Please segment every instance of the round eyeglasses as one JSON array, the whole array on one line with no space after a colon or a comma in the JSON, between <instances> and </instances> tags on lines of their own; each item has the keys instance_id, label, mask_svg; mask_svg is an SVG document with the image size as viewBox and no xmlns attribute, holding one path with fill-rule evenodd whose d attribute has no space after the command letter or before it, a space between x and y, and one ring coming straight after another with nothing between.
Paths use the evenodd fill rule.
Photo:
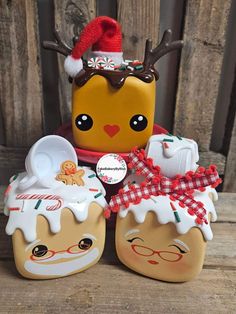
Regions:
<instances>
[{"instance_id":1,"label":"round eyeglasses","mask_svg":"<svg viewBox=\"0 0 236 314\"><path fill-rule=\"evenodd\" d=\"M145 246L132 244L131 247L133 251L137 254L141 256L149 257L154 255L155 254L156 254L162 259L169 262L176 262L180 260L183 256L181 253L177 253L169 251L157 251L152 249Z\"/></svg>"},{"instance_id":2,"label":"round eyeglasses","mask_svg":"<svg viewBox=\"0 0 236 314\"><path fill-rule=\"evenodd\" d=\"M40 245L35 246L32 251L32 255L30 257L31 260L35 261L40 260L40 261L48 259L54 256L55 254L62 253L77 254L82 253L88 250L92 246L93 242L91 239L87 238L83 238L78 244L70 246L70 247L65 250L56 251L52 250L49 250L47 246L42 244Z\"/></svg>"}]
</instances>

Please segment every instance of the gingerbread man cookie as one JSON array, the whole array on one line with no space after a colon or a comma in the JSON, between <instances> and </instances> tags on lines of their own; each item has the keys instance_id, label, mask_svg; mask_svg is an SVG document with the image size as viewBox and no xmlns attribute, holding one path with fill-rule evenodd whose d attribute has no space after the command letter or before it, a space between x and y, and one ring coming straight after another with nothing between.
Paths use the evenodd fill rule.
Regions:
<instances>
[{"instance_id":1,"label":"gingerbread man cookie","mask_svg":"<svg viewBox=\"0 0 236 314\"><path fill-rule=\"evenodd\" d=\"M72 161L68 161L70 160L63 162L61 166L61 173L56 176L56 180L61 181L65 184L67 185L71 185L75 184L79 186L84 186L84 182L82 178L81 178L84 174L85 173L83 169L77 170L77 168L76 164Z\"/></svg>"}]
</instances>

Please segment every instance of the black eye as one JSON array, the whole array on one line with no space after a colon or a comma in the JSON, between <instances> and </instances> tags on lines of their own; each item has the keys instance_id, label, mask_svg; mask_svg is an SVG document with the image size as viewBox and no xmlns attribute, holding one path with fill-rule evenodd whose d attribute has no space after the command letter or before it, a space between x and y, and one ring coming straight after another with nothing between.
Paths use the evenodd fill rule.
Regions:
<instances>
[{"instance_id":1,"label":"black eye","mask_svg":"<svg viewBox=\"0 0 236 314\"><path fill-rule=\"evenodd\" d=\"M175 245L169 245L170 248L172 246L177 248L180 252L181 253L183 254L188 253L186 251L182 250L179 246Z\"/></svg>"},{"instance_id":2,"label":"black eye","mask_svg":"<svg viewBox=\"0 0 236 314\"><path fill-rule=\"evenodd\" d=\"M41 257L47 254L48 250L47 246L43 245L37 245L39 246L35 246L32 251L33 256L37 257Z\"/></svg>"},{"instance_id":3,"label":"black eye","mask_svg":"<svg viewBox=\"0 0 236 314\"><path fill-rule=\"evenodd\" d=\"M83 250L87 250L92 246L93 242L91 239L87 238L84 238L78 243L78 247Z\"/></svg>"},{"instance_id":4,"label":"black eye","mask_svg":"<svg viewBox=\"0 0 236 314\"><path fill-rule=\"evenodd\" d=\"M138 237L134 237L134 238L127 240L127 241L131 243L135 240L138 239L144 242L144 240L142 238Z\"/></svg>"},{"instance_id":5,"label":"black eye","mask_svg":"<svg viewBox=\"0 0 236 314\"><path fill-rule=\"evenodd\" d=\"M82 131L86 131L92 128L93 124L93 120L92 119L89 115L85 114L82 114L78 115L75 121L75 123L78 129L80 129Z\"/></svg>"},{"instance_id":6,"label":"black eye","mask_svg":"<svg viewBox=\"0 0 236 314\"><path fill-rule=\"evenodd\" d=\"M135 115L131 118L130 123L130 127L135 131L140 132L138 131L143 131L147 126L148 122L146 117L140 114L136 115Z\"/></svg>"}]
</instances>

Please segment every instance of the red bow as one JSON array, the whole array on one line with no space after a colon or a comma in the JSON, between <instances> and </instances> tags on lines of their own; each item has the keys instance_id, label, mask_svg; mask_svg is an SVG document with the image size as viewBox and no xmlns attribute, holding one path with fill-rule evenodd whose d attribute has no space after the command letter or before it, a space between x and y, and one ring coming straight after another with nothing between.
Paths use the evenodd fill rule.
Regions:
<instances>
[{"instance_id":1,"label":"red bow","mask_svg":"<svg viewBox=\"0 0 236 314\"><path fill-rule=\"evenodd\" d=\"M216 170L216 166L212 165L207 169L199 167L196 172L191 171L187 172L184 176L178 175L171 179L161 175L161 168L153 165L153 161L151 158L147 158L144 150L140 150L134 149L129 156L130 163L128 164L129 168L135 170L136 174L145 176L146 180L138 186L130 185L128 192L121 189L117 195L112 196L111 200L105 212L105 216L109 217L111 212L118 212L121 206L128 208L130 203L139 204L142 199L148 199L152 196L166 195L167 193L171 201L178 201L181 207L187 207L189 215L196 215L197 217L195 221L198 224L208 223L206 215L207 213L202 203L198 201L195 201L192 195L195 189L196 190L204 191L206 186L210 186L214 188L222 182Z\"/></svg>"}]
</instances>

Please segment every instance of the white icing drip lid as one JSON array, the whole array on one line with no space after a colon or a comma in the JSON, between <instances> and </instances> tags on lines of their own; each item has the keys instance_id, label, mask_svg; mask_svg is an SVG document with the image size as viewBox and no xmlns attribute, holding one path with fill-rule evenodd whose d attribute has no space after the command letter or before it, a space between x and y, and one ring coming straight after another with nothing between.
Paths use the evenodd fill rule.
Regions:
<instances>
[{"instance_id":1,"label":"white icing drip lid","mask_svg":"<svg viewBox=\"0 0 236 314\"><path fill-rule=\"evenodd\" d=\"M213 235L209 221L207 225L206 223L200 224L196 224L196 216L188 213L187 207L184 208L180 206L178 201L174 201L169 198L169 195L163 196L152 196L148 199L142 199L140 203L136 204L130 203L128 208L121 206L118 214L121 218L125 218L127 216L128 212L132 212L134 216L136 222L140 224L144 223L147 213L151 211L155 213L158 221L161 224L166 224L170 222L175 224L177 232L180 234L184 234L188 232L191 228L196 227L200 229L206 241L212 239ZM196 191L194 193L194 199L203 203L207 213L206 218L208 221L208 214L211 213L211 220L214 221L217 219L215 208L212 199L217 199L217 194L215 190L208 186L204 192ZM174 213L171 203L175 206L176 212ZM128 185L123 189L128 190ZM177 213L179 220L176 219L176 213Z\"/></svg>"}]
</instances>

